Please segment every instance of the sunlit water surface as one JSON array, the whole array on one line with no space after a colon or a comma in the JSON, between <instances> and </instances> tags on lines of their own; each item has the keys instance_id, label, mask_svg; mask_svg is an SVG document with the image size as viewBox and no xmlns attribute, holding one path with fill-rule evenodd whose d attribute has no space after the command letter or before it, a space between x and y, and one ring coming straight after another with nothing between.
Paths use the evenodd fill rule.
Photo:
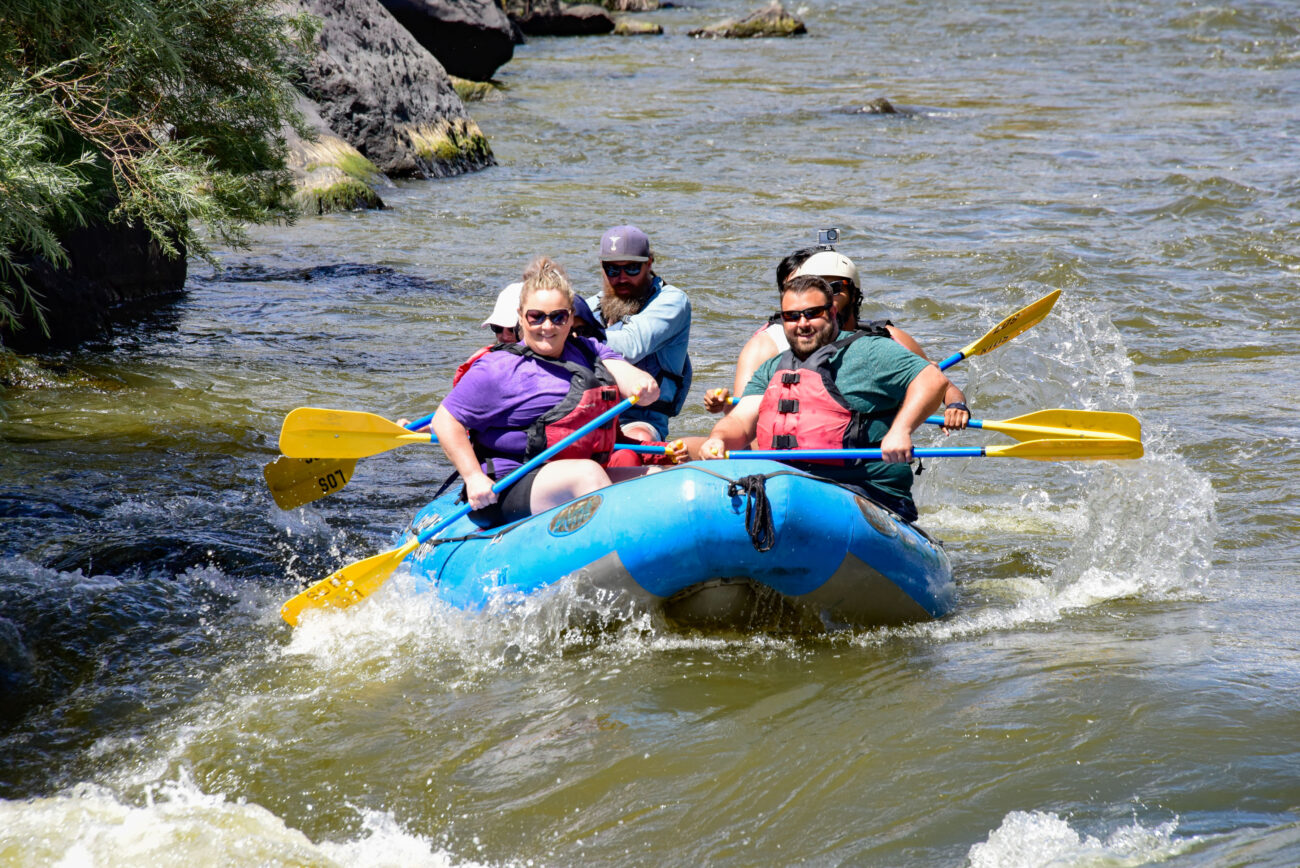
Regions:
<instances>
[{"instance_id":1,"label":"sunlit water surface","mask_svg":"<svg viewBox=\"0 0 1300 868\"><path fill-rule=\"evenodd\" d=\"M1300 863L1300 596L1297 584L1295 310L1300 212L1300 17L1291 3L1019 2L805 4L810 36L791 40L694 42L685 30L749 10L743 3L709 0L648 15L669 30L664 38L532 40L500 74L503 95L473 108L502 165L471 177L399 185L385 210L257 229L252 250L221 252L222 271L195 262L186 299L92 347L30 361L26 386L0 393L0 863L19 865L511 865L648 864L1293 865ZM1050 289L1065 291L1050 318L1002 348L952 369L980 418L1003 419L1051 406L1120 410L1142 418L1148 457L1136 463L1089 465L1000 460L931 460L918 482L923 526L947 541L960 589L956 614L932 625L811 638L680 635L647 620L574 635L564 594L473 617L413 595L400 573L363 606L289 630L276 609L305 582L383 549L448 471L438 454L413 447L364 460L345 491L293 513L278 511L261 480L285 412L303 405L412 416L436 407L454 365L483 343L490 298L537 253L554 255L587 293L596 289L595 243L606 226L634 221L652 236L659 272L691 294L697 391L729 383L736 350L774 305L773 264L832 225L865 275L869 314L899 321L935 356L946 356ZM852 111L881 95L913 114L886 118ZM711 422L695 401L677 431L703 434ZM961 443L1007 442L993 433L968 432Z\"/></svg>"}]
</instances>

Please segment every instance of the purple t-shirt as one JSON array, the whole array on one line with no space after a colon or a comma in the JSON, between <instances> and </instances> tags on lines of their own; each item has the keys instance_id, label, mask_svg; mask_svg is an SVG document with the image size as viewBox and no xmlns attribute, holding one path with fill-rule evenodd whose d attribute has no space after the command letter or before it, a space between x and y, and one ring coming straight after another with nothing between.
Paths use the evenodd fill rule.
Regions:
<instances>
[{"instance_id":1,"label":"purple t-shirt","mask_svg":"<svg viewBox=\"0 0 1300 868\"><path fill-rule=\"evenodd\" d=\"M477 442L490 449L521 454L527 449L527 427L567 395L570 382L569 372L562 367L506 351L488 352L473 364L440 405L471 433ZM621 354L594 339L570 337L560 359L585 364L585 356L571 344L579 340L601 360L622 360ZM484 465L484 470L499 479L521 465L521 461L504 458L493 458L493 466Z\"/></svg>"}]
</instances>

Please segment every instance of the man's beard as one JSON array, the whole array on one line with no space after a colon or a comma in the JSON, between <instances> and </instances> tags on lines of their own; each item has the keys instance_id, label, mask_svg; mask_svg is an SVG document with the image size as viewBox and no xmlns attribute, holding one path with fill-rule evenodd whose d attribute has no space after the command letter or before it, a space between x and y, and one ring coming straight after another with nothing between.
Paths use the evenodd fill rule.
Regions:
<instances>
[{"instance_id":1,"label":"man's beard","mask_svg":"<svg viewBox=\"0 0 1300 868\"><path fill-rule=\"evenodd\" d=\"M790 343L793 354L798 360L803 361L819 349L833 342L839 329L821 328L803 340L811 339L811 346L805 345L800 347L795 338L787 334L787 339Z\"/></svg>"},{"instance_id":2,"label":"man's beard","mask_svg":"<svg viewBox=\"0 0 1300 868\"><path fill-rule=\"evenodd\" d=\"M640 312L648 299L648 294L638 297L623 298L615 294L612 288L607 285L603 291L600 303L601 313L606 326L611 326L627 317Z\"/></svg>"}]
</instances>

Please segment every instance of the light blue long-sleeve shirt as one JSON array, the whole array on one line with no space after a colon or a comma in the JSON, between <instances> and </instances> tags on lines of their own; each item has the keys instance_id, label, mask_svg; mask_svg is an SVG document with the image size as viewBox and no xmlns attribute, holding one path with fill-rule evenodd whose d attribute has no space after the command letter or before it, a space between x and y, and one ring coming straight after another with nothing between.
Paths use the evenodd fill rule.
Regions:
<instances>
[{"instance_id":1,"label":"light blue long-sleeve shirt","mask_svg":"<svg viewBox=\"0 0 1300 868\"><path fill-rule=\"evenodd\" d=\"M691 320L690 300L683 291L666 283L656 275L651 282L651 295L639 312L612 324L603 322L604 315L599 306L600 294L592 297L587 301L606 330L606 345L620 353L628 361L655 377L659 381L661 390L660 401L672 404L672 413L634 406L623 414L624 421L646 421L655 428L661 441L667 439L669 417L679 412L691 385L692 377L688 348ZM682 377L680 389L674 380L663 377L664 371Z\"/></svg>"}]
</instances>

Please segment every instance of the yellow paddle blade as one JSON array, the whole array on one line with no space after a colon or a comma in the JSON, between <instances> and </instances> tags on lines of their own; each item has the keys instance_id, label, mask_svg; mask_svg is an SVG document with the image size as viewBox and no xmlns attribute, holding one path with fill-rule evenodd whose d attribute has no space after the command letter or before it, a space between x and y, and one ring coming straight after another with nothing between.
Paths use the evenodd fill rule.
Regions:
<instances>
[{"instance_id":1,"label":"yellow paddle blade","mask_svg":"<svg viewBox=\"0 0 1300 868\"><path fill-rule=\"evenodd\" d=\"M972 356L986 353L1019 335L1045 318L1056 302L1062 290L1058 289L1007 317L983 336L962 350L961 355L968 358Z\"/></svg>"},{"instance_id":2,"label":"yellow paddle blade","mask_svg":"<svg viewBox=\"0 0 1300 868\"><path fill-rule=\"evenodd\" d=\"M268 487L277 505L284 510L292 510L322 498L342 489L352 477L356 464L354 459L341 459L291 458L283 456L264 466L264 476Z\"/></svg>"},{"instance_id":3,"label":"yellow paddle blade","mask_svg":"<svg viewBox=\"0 0 1300 868\"><path fill-rule=\"evenodd\" d=\"M985 447L985 455L991 457L1008 457L1050 461L1138 459L1143 456L1143 448L1140 442L1126 438L1104 439L1049 439L1029 441L1010 445Z\"/></svg>"},{"instance_id":4,"label":"yellow paddle blade","mask_svg":"<svg viewBox=\"0 0 1300 868\"><path fill-rule=\"evenodd\" d=\"M375 414L353 411L332 410L315 408L298 408L289 413L283 424L279 442L281 452L287 456L297 458L321 458L354 459L367 457L410 443L430 443L430 433L413 434L395 423Z\"/></svg>"},{"instance_id":5,"label":"yellow paddle blade","mask_svg":"<svg viewBox=\"0 0 1300 868\"><path fill-rule=\"evenodd\" d=\"M371 594L387 580L402 561L418 547L418 542L413 538L400 548L379 554L347 566L311 586L283 604L281 611L282 618L292 626L297 626L302 611L311 608L348 608Z\"/></svg>"},{"instance_id":6,"label":"yellow paddle blade","mask_svg":"<svg viewBox=\"0 0 1300 868\"><path fill-rule=\"evenodd\" d=\"M979 425L984 429L998 431L1022 441L1049 439L1089 438L1105 439L1118 437L1141 441L1141 426L1139 420L1130 414L1117 412L1062 409L1052 409L1037 412L1002 421L983 420Z\"/></svg>"}]
</instances>

